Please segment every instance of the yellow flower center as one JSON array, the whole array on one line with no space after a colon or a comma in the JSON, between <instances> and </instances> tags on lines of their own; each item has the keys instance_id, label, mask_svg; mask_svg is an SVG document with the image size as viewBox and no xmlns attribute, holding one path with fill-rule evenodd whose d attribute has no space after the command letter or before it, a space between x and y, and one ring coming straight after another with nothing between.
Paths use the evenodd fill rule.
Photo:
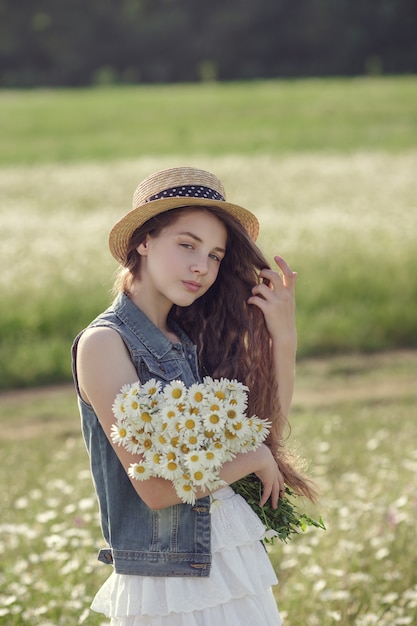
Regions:
<instances>
[{"instance_id":1,"label":"yellow flower center","mask_svg":"<svg viewBox=\"0 0 417 626\"><path fill-rule=\"evenodd\" d=\"M193 455L190 457L190 461L193 462L198 462L199 458L199 456L197 455Z\"/></svg>"},{"instance_id":2,"label":"yellow flower center","mask_svg":"<svg viewBox=\"0 0 417 626\"><path fill-rule=\"evenodd\" d=\"M209 451L207 451L206 454L206 459L211 460L213 460L215 457L214 453Z\"/></svg>"},{"instance_id":3,"label":"yellow flower center","mask_svg":"<svg viewBox=\"0 0 417 626\"><path fill-rule=\"evenodd\" d=\"M167 458L169 461L177 459L176 458L176 454L174 452L170 452L167 454Z\"/></svg>"},{"instance_id":4,"label":"yellow flower center","mask_svg":"<svg viewBox=\"0 0 417 626\"><path fill-rule=\"evenodd\" d=\"M125 437L127 433L126 429L124 428L120 428L119 431L119 436L121 437Z\"/></svg>"},{"instance_id":5,"label":"yellow flower center","mask_svg":"<svg viewBox=\"0 0 417 626\"><path fill-rule=\"evenodd\" d=\"M199 391L198 391L194 394L194 398L196 402L201 402L203 399L203 394Z\"/></svg>"},{"instance_id":6,"label":"yellow flower center","mask_svg":"<svg viewBox=\"0 0 417 626\"><path fill-rule=\"evenodd\" d=\"M152 419L149 413L147 412L143 412L141 415L141 417L142 421L147 422L151 422Z\"/></svg>"},{"instance_id":7,"label":"yellow flower center","mask_svg":"<svg viewBox=\"0 0 417 626\"><path fill-rule=\"evenodd\" d=\"M145 473L146 470L144 466L140 465L139 464L136 468L136 473L141 474Z\"/></svg>"},{"instance_id":8,"label":"yellow flower center","mask_svg":"<svg viewBox=\"0 0 417 626\"><path fill-rule=\"evenodd\" d=\"M242 424L243 423L239 422L234 424L233 425L234 430L238 431L239 430L242 428Z\"/></svg>"},{"instance_id":9,"label":"yellow flower center","mask_svg":"<svg viewBox=\"0 0 417 626\"><path fill-rule=\"evenodd\" d=\"M189 442L191 445L195 445L197 442L197 437L193 435L192 434L189 438Z\"/></svg>"},{"instance_id":10,"label":"yellow flower center","mask_svg":"<svg viewBox=\"0 0 417 626\"><path fill-rule=\"evenodd\" d=\"M224 400L226 396L225 396L224 392L223 392L219 390L220 391L216 391L215 394L216 397L221 400Z\"/></svg>"},{"instance_id":11,"label":"yellow flower center","mask_svg":"<svg viewBox=\"0 0 417 626\"><path fill-rule=\"evenodd\" d=\"M182 390L179 388L174 388L172 391L172 396L174 399L178 399L181 398L182 394Z\"/></svg>"},{"instance_id":12,"label":"yellow flower center","mask_svg":"<svg viewBox=\"0 0 417 626\"><path fill-rule=\"evenodd\" d=\"M152 441L150 439L146 439L144 442L144 448L146 449L150 449L152 446Z\"/></svg>"},{"instance_id":13,"label":"yellow flower center","mask_svg":"<svg viewBox=\"0 0 417 626\"><path fill-rule=\"evenodd\" d=\"M188 492L192 490L192 489L191 485L187 484L183 484L182 489L184 490L182 491Z\"/></svg>"},{"instance_id":14,"label":"yellow flower center","mask_svg":"<svg viewBox=\"0 0 417 626\"><path fill-rule=\"evenodd\" d=\"M219 417L217 414L212 414L209 419L210 423L215 424L217 424L218 423L220 418Z\"/></svg>"},{"instance_id":15,"label":"yellow flower center","mask_svg":"<svg viewBox=\"0 0 417 626\"><path fill-rule=\"evenodd\" d=\"M159 464L160 462L160 455L158 454L154 454L153 459L153 461L155 464Z\"/></svg>"},{"instance_id":16,"label":"yellow flower center","mask_svg":"<svg viewBox=\"0 0 417 626\"><path fill-rule=\"evenodd\" d=\"M237 415L236 411L232 410L228 410L227 413L228 418L231 419L235 419Z\"/></svg>"},{"instance_id":17,"label":"yellow flower center","mask_svg":"<svg viewBox=\"0 0 417 626\"><path fill-rule=\"evenodd\" d=\"M194 476L195 480L201 480L203 477L203 473L200 471L198 471L194 473Z\"/></svg>"},{"instance_id":18,"label":"yellow flower center","mask_svg":"<svg viewBox=\"0 0 417 626\"><path fill-rule=\"evenodd\" d=\"M195 426L195 421L192 419L187 419L185 423L185 427L188 429L193 429Z\"/></svg>"},{"instance_id":19,"label":"yellow flower center","mask_svg":"<svg viewBox=\"0 0 417 626\"><path fill-rule=\"evenodd\" d=\"M170 461L167 466L169 471L175 471L177 469L177 465L174 461Z\"/></svg>"}]
</instances>

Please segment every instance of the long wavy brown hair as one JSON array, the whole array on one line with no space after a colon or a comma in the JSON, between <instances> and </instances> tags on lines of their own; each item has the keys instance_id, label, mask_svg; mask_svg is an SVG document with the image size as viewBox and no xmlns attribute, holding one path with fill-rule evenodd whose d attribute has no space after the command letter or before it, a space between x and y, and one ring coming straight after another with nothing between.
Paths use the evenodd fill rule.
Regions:
<instances>
[{"instance_id":1,"label":"long wavy brown hair","mask_svg":"<svg viewBox=\"0 0 417 626\"><path fill-rule=\"evenodd\" d=\"M136 249L148 235L155 237L167 226L173 223L179 215L191 210L208 210L225 224L227 231L227 243L225 256L221 263L217 279L209 290L188 307L173 306L168 318L175 320L197 346L199 361L202 373L217 378L222 377L239 380L249 388L248 413L272 421L272 428L266 443L274 454L285 481L297 494L307 496L310 500L315 500L315 489L313 483L302 471L302 462L285 446L285 440L289 433L289 424L279 405L279 391L274 373L274 368L271 339L262 313L258 307L247 303L248 298L252 295L252 288L260 282L259 270L271 267L260 250L237 221L219 208L185 207L164 212L152 218L135 231L130 239L125 266L120 268L114 287L115 292L123 291L129 296L133 281L140 276L140 256Z\"/></svg>"}]
</instances>

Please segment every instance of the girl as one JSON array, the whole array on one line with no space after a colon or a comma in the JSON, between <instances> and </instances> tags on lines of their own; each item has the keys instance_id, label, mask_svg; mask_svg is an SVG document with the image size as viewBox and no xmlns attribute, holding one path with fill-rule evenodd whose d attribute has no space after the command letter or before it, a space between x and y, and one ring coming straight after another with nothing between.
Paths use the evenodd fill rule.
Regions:
<instances>
[{"instance_id":1,"label":"girl","mask_svg":"<svg viewBox=\"0 0 417 626\"><path fill-rule=\"evenodd\" d=\"M210 496L202 490L194 506L181 503L170 481L154 477L142 482L128 478L128 467L140 458L111 442L112 405L122 386L139 380L143 384L154 377L164 383L181 378L187 387L206 375L239 379L250 388L248 412L274 422L267 443L222 465L221 477L228 485L250 473L256 473L263 485L261 505L269 500L275 509L286 482L299 494L314 497L310 482L297 470L282 443L293 391L296 344L294 287L296 276L281 257L274 257L279 271L272 270L255 244L259 224L252 212L225 201L223 185L213 174L193 168L176 168L159 172L142 181L134 194L133 209L112 228L109 239L110 251L121 265L114 303L74 340L73 369L83 428L100 509L102 530L109 547L100 551L99 560L113 564L114 572L98 593L91 608L111 618L111 626L276 626L282 623L270 588L277 580L261 541L265 528L247 504L229 485L214 494L222 505L210 508Z\"/></svg>"}]
</instances>

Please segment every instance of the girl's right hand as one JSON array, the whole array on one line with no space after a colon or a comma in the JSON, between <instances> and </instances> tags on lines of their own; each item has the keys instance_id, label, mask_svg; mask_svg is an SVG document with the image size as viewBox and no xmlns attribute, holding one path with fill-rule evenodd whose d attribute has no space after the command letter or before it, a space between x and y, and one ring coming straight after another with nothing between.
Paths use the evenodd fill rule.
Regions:
<instances>
[{"instance_id":1,"label":"girl's right hand","mask_svg":"<svg viewBox=\"0 0 417 626\"><path fill-rule=\"evenodd\" d=\"M270 450L264 443L254 452L257 454L261 467L253 472L260 480L263 486L262 497L259 504L263 507L270 497L273 509L277 508L280 495L285 491L284 479Z\"/></svg>"}]
</instances>

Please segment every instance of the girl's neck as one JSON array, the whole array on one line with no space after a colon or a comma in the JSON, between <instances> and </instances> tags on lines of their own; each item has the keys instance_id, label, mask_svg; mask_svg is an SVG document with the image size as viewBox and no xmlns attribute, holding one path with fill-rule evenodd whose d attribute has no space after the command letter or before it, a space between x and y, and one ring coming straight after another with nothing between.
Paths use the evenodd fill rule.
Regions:
<instances>
[{"instance_id":1,"label":"girl's neck","mask_svg":"<svg viewBox=\"0 0 417 626\"><path fill-rule=\"evenodd\" d=\"M168 324L168 315L171 308L172 304L168 302L155 302L148 292L145 291L140 281L134 281L131 286L129 296L131 300L148 318L171 342L175 343L179 341L178 337L171 329Z\"/></svg>"}]
</instances>

